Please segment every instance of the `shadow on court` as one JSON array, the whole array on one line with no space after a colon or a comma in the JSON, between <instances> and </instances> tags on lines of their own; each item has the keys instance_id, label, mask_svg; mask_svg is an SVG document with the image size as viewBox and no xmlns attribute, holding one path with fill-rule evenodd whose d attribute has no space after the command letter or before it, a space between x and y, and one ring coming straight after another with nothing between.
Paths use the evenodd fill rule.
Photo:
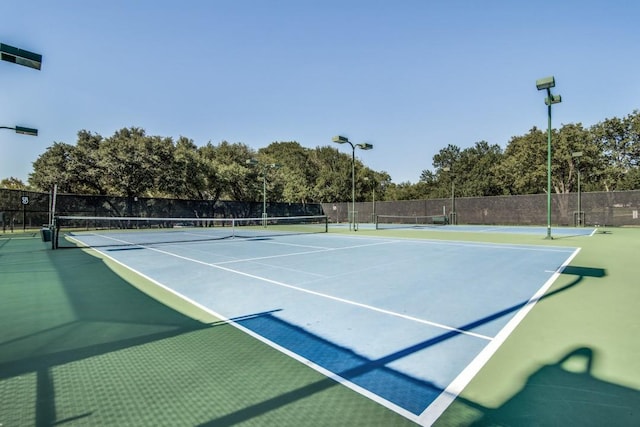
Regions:
<instances>
[{"instance_id":1,"label":"shadow on court","mask_svg":"<svg viewBox=\"0 0 640 427\"><path fill-rule=\"evenodd\" d=\"M62 422L56 416L56 387L52 375L52 369L90 358L164 339L200 329L206 326L174 311L137 290L96 258L79 251L65 253L64 257L47 249L34 251L25 246L24 252L19 249L3 253L3 261L0 265L3 275L1 315L4 330L0 335L0 381L15 378L27 377L35 373L35 395L23 403L35 405L35 425L47 426ZM76 419L88 417L90 412L72 417ZM3 416L0 409L0 422L7 421ZM79 378L76 385L81 386L84 380ZM22 278L31 272L27 281Z\"/></svg>"},{"instance_id":2,"label":"shadow on court","mask_svg":"<svg viewBox=\"0 0 640 427\"><path fill-rule=\"evenodd\" d=\"M387 367L390 363L458 336L461 332L451 331L401 350L376 360L367 359L345 348L339 347L318 337L307 333L304 329L283 322L273 316L267 315L245 321L238 322L264 337L285 347L338 375L392 402L400 405L418 416L424 408L424 401L433 401L444 389L429 382L418 380ZM320 391L335 384L331 379L325 379L278 397L241 410L202 425L211 426L230 426L249 419ZM602 278L607 274L603 268L577 267L565 267L562 274L576 276L571 282L541 297L542 300L568 290L579 284L586 277ZM521 309L527 302L523 302L458 328L462 330L470 330ZM398 396L397 390L403 390L402 401L394 401ZM565 410L573 410L565 401Z\"/></svg>"},{"instance_id":3,"label":"shadow on court","mask_svg":"<svg viewBox=\"0 0 640 427\"><path fill-rule=\"evenodd\" d=\"M410 425L409 421L362 399L352 406L353 393L340 391L334 380L315 374L302 378L308 370L296 362L279 356L280 366L262 356L272 357L273 352L225 323L205 325L171 309L133 287L100 260L81 251L5 251L12 245L5 245L0 264L3 278L0 320L8 326L0 335L0 390L14 390L16 381L33 377L33 395L25 394L24 407L14 411L35 411L32 424L44 426L86 421L105 421L104 413L117 412L122 419L139 426L174 421L181 425L229 426L253 421L257 424L290 420L289 425L313 425L341 425L350 417L374 425ZM592 420L618 420L638 423L638 414L631 409L640 407L638 392L593 378L591 368L595 355L590 348L578 348L553 365L544 367L531 376L522 390L498 409L485 408L462 399L462 403L481 411L482 415L474 425L527 424L526 414L531 414L541 425L554 424L595 425ZM443 390L425 381L421 381L388 368L390 363L456 336L458 332L448 332L376 360L367 359L277 319L272 313L258 313L235 321L268 337L280 334L303 347L295 349L304 356L323 355L324 361L335 373L356 383L384 383L388 388L403 387L415 398L415 412L429 394L436 395ZM587 267L566 267L563 274L576 276L569 283L544 295L544 299L578 285L584 277L605 277L605 270ZM105 389L96 401L80 402L70 411L62 411L71 388L75 399ZM471 329L520 309L524 302L460 328ZM325 391L331 390L341 393L327 400ZM25 270L30 270L31 280L24 280ZM96 360L88 368L82 363L90 359Z\"/></svg>"},{"instance_id":4,"label":"shadow on court","mask_svg":"<svg viewBox=\"0 0 640 427\"><path fill-rule=\"evenodd\" d=\"M578 347L568 353L555 363L541 367L530 375L521 390L497 408L489 408L460 396L446 414L435 425L459 425L479 427L505 425L519 425L561 426L568 425L593 426L613 425L618 426L640 426L640 391L600 379L593 375L593 365L597 363L598 353L590 347ZM563 275L575 275L576 279L564 286L545 295L543 299L573 287L586 277L601 278L606 276L605 269L576 266L568 266L563 271Z\"/></svg>"},{"instance_id":5,"label":"shadow on court","mask_svg":"<svg viewBox=\"0 0 640 427\"><path fill-rule=\"evenodd\" d=\"M352 425L357 420L383 420L386 425L410 425L409 421L341 387L335 382L313 371L224 322L202 323L179 313L139 291L100 260L82 251L50 251L34 239L23 246L7 243L0 254L0 321L3 326L0 335L0 424L48 426L80 423L86 425L197 425L212 419L223 419L230 413L250 414L245 419L275 425L303 425L311 412L321 425L334 425L346 421ZM297 407L290 404L304 400L306 390L317 399L317 405ZM249 314L233 321L249 322L274 312ZM265 407L257 402L267 402L268 410L246 411L242 408ZM339 403L357 399L353 407L340 408ZM315 410L336 405L336 411ZM282 405L271 405L271 396ZM300 391L295 384L306 384Z\"/></svg>"},{"instance_id":6,"label":"shadow on court","mask_svg":"<svg viewBox=\"0 0 640 427\"><path fill-rule=\"evenodd\" d=\"M592 367L597 355L590 347L580 347L570 352L554 364L544 366L529 376L523 388L515 395L498 408L487 408L459 397L460 402L481 412L482 417L469 425L476 427L510 425L514 426L527 425L554 426L576 425L583 426L640 426L640 392L636 390L596 378L592 373Z\"/></svg>"}]
</instances>

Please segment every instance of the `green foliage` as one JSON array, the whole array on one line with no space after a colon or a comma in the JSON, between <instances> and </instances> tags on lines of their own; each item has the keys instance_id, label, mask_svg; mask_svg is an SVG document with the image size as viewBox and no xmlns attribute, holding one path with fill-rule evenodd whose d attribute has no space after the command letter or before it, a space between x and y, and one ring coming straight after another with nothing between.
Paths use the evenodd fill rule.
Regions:
<instances>
[{"instance_id":1,"label":"green foliage","mask_svg":"<svg viewBox=\"0 0 640 427\"><path fill-rule=\"evenodd\" d=\"M11 177L0 180L0 188L12 189L27 190L29 189L29 187L19 179L14 177Z\"/></svg>"},{"instance_id":2,"label":"green foliage","mask_svg":"<svg viewBox=\"0 0 640 427\"><path fill-rule=\"evenodd\" d=\"M306 148L294 141L273 143L257 151L241 143L223 142L198 146L192 140L181 136L176 142L170 138L146 135L144 129L132 127L119 130L108 138L83 130L79 131L77 144L54 142L34 163L28 186L48 191L56 183L60 192L106 195L186 198L190 199L262 201L265 190L268 200L301 203L346 201L352 198L352 154L330 146ZM448 198L453 190L461 197L543 193L547 191L547 132L534 127L527 134L512 137L503 151L499 145L481 141L465 149L450 143L433 156L434 171L423 169L418 183L393 183L386 172L374 171L355 159L355 201ZM552 191L558 193L575 192L579 170L584 192L640 189L640 112L635 111L624 118L611 118L586 129L580 124L567 124L552 130ZM0 182L3 187L22 188L27 186L13 177ZM257 159L258 166L248 164L247 159ZM278 169L264 166L278 163Z\"/></svg>"},{"instance_id":3,"label":"green foliage","mask_svg":"<svg viewBox=\"0 0 640 427\"><path fill-rule=\"evenodd\" d=\"M640 111L636 111L622 119L616 118L608 119L592 127L592 136L601 157L599 166L594 172L593 178L599 182L605 191L613 191L619 189L630 189L625 187L630 183L626 177L629 172L634 176L634 171L640 164Z\"/></svg>"},{"instance_id":4,"label":"green foliage","mask_svg":"<svg viewBox=\"0 0 640 427\"><path fill-rule=\"evenodd\" d=\"M77 163L74 159L76 150L75 146L59 142L55 142L33 164L34 169L29 178L29 184L37 189L46 190L53 188L56 183L60 192L73 192L79 189L74 169Z\"/></svg>"},{"instance_id":5,"label":"green foliage","mask_svg":"<svg viewBox=\"0 0 640 427\"><path fill-rule=\"evenodd\" d=\"M502 162L496 168L498 179L503 189L506 194L534 194L544 192L546 188L547 164L547 137L546 133L534 127L526 135L513 137L506 148Z\"/></svg>"}]
</instances>

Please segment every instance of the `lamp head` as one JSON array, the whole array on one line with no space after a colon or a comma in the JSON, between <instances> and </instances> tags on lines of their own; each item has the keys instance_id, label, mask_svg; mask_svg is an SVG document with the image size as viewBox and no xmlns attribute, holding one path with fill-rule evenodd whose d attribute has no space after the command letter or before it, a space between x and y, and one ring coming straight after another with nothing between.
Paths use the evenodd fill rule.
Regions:
<instances>
[{"instance_id":1,"label":"lamp head","mask_svg":"<svg viewBox=\"0 0 640 427\"><path fill-rule=\"evenodd\" d=\"M549 76L541 79L536 80L536 86L538 90L542 90L549 89L555 87L555 79L553 76Z\"/></svg>"},{"instance_id":2,"label":"lamp head","mask_svg":"<svg viewBox=\"0 0 640 427\"><path fill-rule=\"evenodd\" d=\"M21 134L32 136L37 136L38 134L38 130L33 128L29 128L20 126L16 126L15 129L16 133Z\"/></svg>"},{"instance_id":3,"label":"lamp head","mask_svg":"<svg viewBox=\"0 0 640 427\"><path fill-rule=\"evenodd\" d=\"M356 144L356 148L357 147L363 150L371 150L373 147L373 145L368 143L359 143L361 144Z\"/></svg>"},{"instance_id":4,"label":"lamp head","mask_svg":"<svg viewBox=\"0 0 640 427\"><path fill-rule=\"evenodd\" d=\"M340 144L348 143L349 141L347 137L341 136L334 136L332 139L333 142Z\"/></svg>"},{"instance_id":5,"label":"lamp head","mask_svg":"<svg viewBox=\"0 0 640 427\"><path fill-rule=\"evenodd\" d=\"M252 159L247 159L245 163L249 165L253 166L258 164L258 160L251 158Z\"/></svg>"},{"instance_id":6,"label":"lamp head","mask_svg":"<svg viewBox=\"0 0 640 427\"><path fill-rule=\"evenodd\" d=\"M41 69L42 55L21 49L1 43L0 44L0 59L20 65L39 70Z\"/></svg>"},{"instance_id":7,"label":"lamp head","mask_svg":"<svg viewBox=\"0 0 640 427\"><path fill-rule=\"evenodd\" d=\"M562 99L560 95L552 95L550 96L545 98L545 105L549 105L559 103L563 100Z\"/></svg>"}]
</instances>

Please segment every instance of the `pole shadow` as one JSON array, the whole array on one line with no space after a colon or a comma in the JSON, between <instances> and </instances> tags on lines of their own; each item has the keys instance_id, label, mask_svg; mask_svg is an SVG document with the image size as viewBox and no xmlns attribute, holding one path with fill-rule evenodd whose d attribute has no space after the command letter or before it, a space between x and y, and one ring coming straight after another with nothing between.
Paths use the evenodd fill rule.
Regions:
<instances>
[{"instance_id":1,"label":"pole shadow","mask_svg":"<svg viewBox=\"0 0 640 427\"><path fill-rule=\"evenodd\" d=\"M262 317L239 323L262 336L287 348L343 378L363 387L417 415L425 408L425 402L433 401L444 389L430 382L416 379L388 367L390 363L460 335L459 331L450 331L398 351L375 360L368 359L347 348L340 347L308 332L302 328L283 322L270 314ZM210 421L201 426L231 426L259 416L265 413L336 385L334 380L327 378L291 392ZM606 270L599 268L575 266L563 268L562 274L576 276L572 281L563 286L540 297L536 302L553 296L577 286L586 277L600 278L606 276ZM462 326L457 329L468 331L519 310L532 301L525 301ZM397 390L404 390L399 396Z\"/></svg>"},{"instance_id":2,"label":"pole shadow","mask_svg":"<svg viewBox=\"0 0 640 427\"><path fill-rule=\"evenodd\" d=\"M640 426L640 392L634 389L598 379L591 373L597 353L589 347L580 347L569 352L554 364L546 365L530 375L522 389L497 409L487 408L474 402L459 397L460 401L480 411L483 415L470 425L474 427L484 427L500 425L580 426Z\"/></svg>"}]
</instances>

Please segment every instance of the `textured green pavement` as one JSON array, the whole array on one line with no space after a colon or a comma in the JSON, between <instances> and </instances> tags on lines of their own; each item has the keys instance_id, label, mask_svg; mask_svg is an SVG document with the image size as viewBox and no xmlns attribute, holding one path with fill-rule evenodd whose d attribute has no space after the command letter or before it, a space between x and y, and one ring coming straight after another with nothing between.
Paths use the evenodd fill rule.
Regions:
<instances>
[{"instance_id":1,"label":"textured green pavement","mask_svg":"<svg viewBox=\"0 0 640 427\"><path fill-rule=\"evenodd\" d=\"M413 425L409 421L325 377L243 333L171 297L140 277L85 251L73 249L51 251L38 235L0 235L0 426L42 425L225 426L390 426ZM493 425L640 425L640 314L640 229L610 229L590 237L572 237L548 241L540 237L462 233L420 232L413 237L582 247L582 251L438 422L442 426ZM364 231L360 234L412 237L411 233Z\"/></svg>"},{"instance_id":2,"label":"textured green pavement","mask_svg":"<svg viewBox=\"0 0 640 427\"><path fill-rule=\"evenodd\" d=\"M467 387L462 395L439 420L438 425L513 426L531 425L548 426L640 426L640 228L628 229L606 229L590 237L560 239L542 244L582 247L580 253L494 356Z\"/></svg>"},{"instance_id":3,"label":"textured green pavement","mask_svg":"<svg viewBox=\"0 0 640 427\"><path fill-rule=\"evenodd\" d=\"M413 425L409 421L327 378L234 328L167 300L173 307L206 321L197 321L151 298L129 283L134 282L143 289L150 289L149 284L116 266L109 266L101 259L78 249L52 251L37 238L18 238L0 239L0 393L0 422L1 426L182 426L209 425L213 426L394 425Z\"/></svg>"}]
</instances>

